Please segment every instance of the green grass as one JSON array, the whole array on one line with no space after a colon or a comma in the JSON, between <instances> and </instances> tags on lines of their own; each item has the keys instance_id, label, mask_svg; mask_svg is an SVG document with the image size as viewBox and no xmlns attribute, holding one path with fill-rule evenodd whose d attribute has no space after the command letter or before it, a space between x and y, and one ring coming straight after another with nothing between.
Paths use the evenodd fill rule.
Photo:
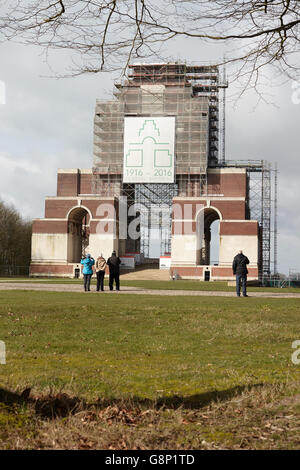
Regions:
<instances>
[{"instance_id":1,"label":"green grass","mask_svg":"<svg viewBox=\"0 0 300 470\"><path fill-rule=\"evenodd\" d=\"M121 274L121 286L137 287L142 289L165 290L178 290L211 291L235 292L235 286L228 286L228 283L223 281L205 282L204 281L184 280L171 281L165 280L127 280L123 279ZM0 283L10 282L25 283L29 282L34 283L57 284L71 284L80 285L84 282L80 279L56 278L0 278ZM283 288L269 287L254 287L248 286L248 292L255 292L284 293L300 293L300 288L288 287ZM95 286L97 281L93 277L92 281L92 285ZM105 286L108 287L108 281L106 278L105 282Z\"/></svg>"},{"instance_id":2,"label":"green grass","mask_svg":"<svg viewBox=\"0 0 300 470\"><path fill-rule=\"evenodd\" d=\"M220 390L243 384L263 382L285 381L288 375L297 376L300 370L291 363L291 342L300 337L299 325L300 301L296 299L257 299L173 297L123 295L105 296L80 293L28 292L0 292L0 314L1 338L7 345L7 365L1 367L2 379L7 380L13 387L29 385L42 389L52 386L70 388L74 393L90 398L97 396L136 396L153 398L162 395L192 395L216 389Z\"/></svg>"},{"instance_id":3,"label":"green grass","mask_svg":"<svg viewBox=\"0 0 300 470\"><path fill-rule=\"evenodd\" d=\"M300 382L300 367L291 363L292 341L300 338L300 300L294 299L221 298L182 296L112 295L24 291L0 291L0 339L6 343L7 365L0 365L1 388L18 392L30 386L36 396L62 391L90 402L95 400L118 401L164 403L167 408L186 407L198 410L216 400L230 400L236 393L242 394L260 387L280 387L280 398L300 393L300 387L291 389L289 384ZM196 445L195 434L198 425L192 420L188 427L160 414L160 431L164 436L164 429L180 428L180 449ZM203 422L202 430L206 437L205 442L230 442L231 431L225 421L221 426L217 419L206 429ZM16 426L23 422L29 440L33 432L27 421L26 410L20 411L22 417L10 418L5 409L0 418L18 434ZM193 437L189 444L184 443L187 428ZM145 438L149 445L165 445ZM235 412L226 407L226 414ZM132 441L126 444L132 448Z\"/></svg>"},{"instance_id":4,"label":"green grass","mask_svg":"<svg viewBox=\"0 0 300 470\"><path fill-rule=\"evenodd\" d=\"M228 286L228 283L223 281L206 282L202 281L187 280L169 281L141 280L123 281L121 278L121 284L127 286L131 286L148 289L161 290L179 290L210 291L214 291L235 292L235 286ZM260 286L254 287L248 286L248 292L258 292L281 293L300 293L300 288L290 288L258 287Z\"/></svg>"}]
</instances>

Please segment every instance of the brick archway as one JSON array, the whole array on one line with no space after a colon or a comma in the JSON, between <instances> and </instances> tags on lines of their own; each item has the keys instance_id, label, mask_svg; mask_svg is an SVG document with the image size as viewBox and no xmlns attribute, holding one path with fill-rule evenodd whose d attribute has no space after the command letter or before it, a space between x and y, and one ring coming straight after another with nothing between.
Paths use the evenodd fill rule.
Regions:
<instances>
[{"instance_id":1,"label":"brick archway","mask_svg":"<svg viewBox=\"0 0 300 470\"><path fill-rule=\"evenodd\" d=\"M68 244L67 257L69 263L78 263L83 255L87 249L89 244L90 224L91 217L89 212L85 207L79 206L81 207L76 207L70 210L68 214Z\"/></svg>"},{"instance_id":2,"label":"brick archway","mask_svg":"<svg viewBox=\"0 0 300 470\"><path fill-rule=\"evenodd\" d=\"M211 227L212 223L218 220L222 219L221 213L213 206L203 208L197 215L198 237L202 238L200 245L201 247L199 251L199 258L197 264L202 265L210 265L211 263L210 254L211 256ZM199 225L202 224L202 226Z\"/></svg>"}]
</instances>

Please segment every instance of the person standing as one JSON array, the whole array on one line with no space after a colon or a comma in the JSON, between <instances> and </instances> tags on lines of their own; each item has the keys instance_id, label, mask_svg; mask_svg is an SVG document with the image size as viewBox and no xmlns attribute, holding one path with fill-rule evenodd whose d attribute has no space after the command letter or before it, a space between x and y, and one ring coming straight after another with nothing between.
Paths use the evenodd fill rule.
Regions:
<instances>
[{"instance_id":1,"label":"person standing","mask_svg":"<svg viewBox=\"0 0 300 470\"><path fill-rule=\"evenodd\" d=\"M121 263L121 262L120 258L116 255L116 251L113 251L111 257L107 259L107 264L109 267L109 288L112 292L114 282L115 280L116 286L116 290L118 291L120 290L119 271L119 267Z\"/></svg>"},{"instance_id":2,"label":"person standing","mask_svg":"<svg viewBox=\"0 0 300 470\"><path fill-rule=\"evenodd\" d=\"M99 290L104 291L104 282L105 270L107 265L106 261L102 255L102 253L97 259L95 265L97 280L97 285L96 289L99 293Z\"/></svg>"},{"instance_id":3,"label":"person standing","mask_svg":"<svg viewBox=\"0 0 300 470\"><path fill-rule=\"evenodd\" d=\"M95 261L91 256L90 254L87 254L86 257L81 259L81 263L83 266L84 284L84 290L86 291L90 291L90 285L91 279L93 272L93 268L92 268L95 263Z\"/></svg>"},{"instance_id":4,"label":"person standing","mask_svg":"<svg viewBox=\"0 0 300 470\"><path fill-rule=\"evenodd\" d=\"M238 254L234 257L233 264L232 263L233 274L236 275L236 295L240 297L240 292L241 284L242 282L242 294L244 297L248 297L247 292L247 275L248 273L247 264L249 264L249 259L244 255L242 250L240 250Z\"/></svg>"}]
</instances>

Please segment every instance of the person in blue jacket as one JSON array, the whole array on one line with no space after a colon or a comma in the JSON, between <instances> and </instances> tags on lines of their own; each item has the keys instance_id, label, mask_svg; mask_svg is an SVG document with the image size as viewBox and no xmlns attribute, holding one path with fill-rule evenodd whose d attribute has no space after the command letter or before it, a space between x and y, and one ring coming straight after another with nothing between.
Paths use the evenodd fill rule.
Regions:
<instances>
[{"instance_id":1,"label":"person in blue jacket","mask_svg":"<svg viewBox=\"0 0 300 470\"><path fill-rule=\"evenodd\" d=\"M92 268L95 263L95 261L91 256L90 254L87 254L86 257L81 259L81 263L83 266L84 284L84 290L86 291L90 291L90 286L91 278L93 273L93 269Z\"/></svg>"}]
</instances>

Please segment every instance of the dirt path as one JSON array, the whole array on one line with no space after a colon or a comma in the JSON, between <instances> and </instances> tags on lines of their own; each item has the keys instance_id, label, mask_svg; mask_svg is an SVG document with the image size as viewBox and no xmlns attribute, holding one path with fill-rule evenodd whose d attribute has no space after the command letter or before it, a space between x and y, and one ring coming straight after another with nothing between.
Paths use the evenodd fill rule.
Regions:
<instances>
[{"instance_id":1,"label":"dirt path","mask_svg":"<svg viewBox=\"0 0 300 470\"><path fill-rule=\"evenodd\" d=\"M138 294L156 295L167 296L218 296L235 297L235 292L211 291L201 291L179 290L157 290L145 289L136 287L122 286L120 292L106 290L102 293L97 293L94 289L89 293L84 293L82 285L63 284L29 283L0 282L0 290L31 290L44 291L67 292L74 292L83 293L86 295L98 294L96 295L111 295ZM277 293L259 292L250 292L248 297L263 298L300 298L300 293L283 293L282 291Z\"/></svg>"}]
</instances>

